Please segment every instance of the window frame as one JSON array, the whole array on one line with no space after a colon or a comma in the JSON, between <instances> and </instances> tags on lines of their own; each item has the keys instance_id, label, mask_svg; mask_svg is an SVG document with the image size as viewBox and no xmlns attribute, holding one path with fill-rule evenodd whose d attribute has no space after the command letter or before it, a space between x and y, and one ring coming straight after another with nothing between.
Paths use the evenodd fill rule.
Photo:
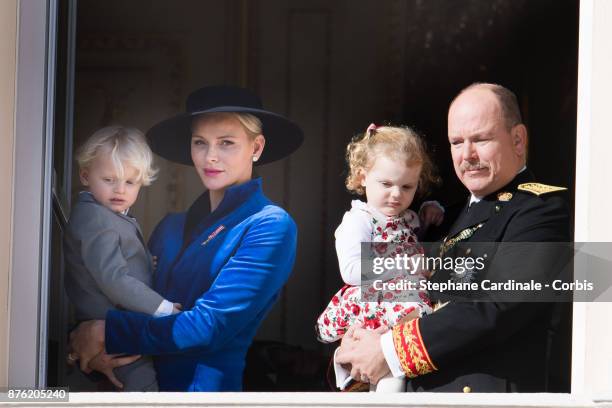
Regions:
<instances>
[{"instance_id":1,"label":"window frame","mask_svg":"<svg viewBox=\"0 0 612 408\"><path fill-rule=\"evenodd\" d=\"M13 240L9 303L8 386L45 388L47 349L47 296L49 284L51 208L53 163L52 155L57 31L57 0L20 0L17 54L18 65L16 99ZM572 334L572 394L482 394L465 396L425 393L411 396L409 402L401 395L362 395L307 393L242 394L238 393L207 394L205 398L210 405L226 405L232 402L242 405L342 405L346 404L404 406L462 405L487 406L493 405L532 406L576 406L593 405L595 401L611 401L610 395L590 383L593 378L604 376L603 383L612 383L612 367L605 373L590 370L593 362L602 351L589 349L589 337L605 334L605 326L592 319L590 313L595 310L612 309L612 304L574 303ZM605 205L593 199L595 186L590 183L594 170L592 159L605 163L604 153L598 158L591 154L594 150L593 94L597 91L593 83L603 78L594 74L594 61L601 58L604 31L594 11L607 11L612 17L612 7L603 5L602 0L580 0L577 152L576 159L575 241L580 242L592 241L605 235L596 235L587 215L593 207ZM127 397L119 394L92 394L82 393L70 401L78 404L144 402L151 404L151 400L143 395ZM202 402L202 395L178 394L159 394L154 405L163 405L173 401ZM598 231L604 231L607 222L603 222Z\"/></svg>"}]
</instances>

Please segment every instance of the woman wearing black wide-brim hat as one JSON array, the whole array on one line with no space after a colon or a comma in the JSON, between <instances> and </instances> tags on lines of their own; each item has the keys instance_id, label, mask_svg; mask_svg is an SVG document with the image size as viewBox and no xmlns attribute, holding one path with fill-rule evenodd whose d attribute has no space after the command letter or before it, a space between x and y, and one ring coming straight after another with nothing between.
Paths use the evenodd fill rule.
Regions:
<instances>
[{"instance_id":1,"label":"woman wearing black wide-brim hat","mask_svg":"<svg viewBox=\"0 0 612 408\"><path fill-rule=\"evenodd\" d=\"M186 212L166 216L155 229L149 243L152 254L158 258L153 288L167 299L184 305L182 313L161 318L125 311L109 311L105 321L86 322L78 328L71 344L82 365L102 350L100 344L105 345L107 353L149 354L154 356L160 391L241 391L246 352L261 322L275 301L293 268L297 239L296 225L288 213L264 196L259 178L252 179L253 165L267 163L284 158L296 150L303 141L302 131L296 124L281 115L264 110L258 97L245 89L227 86L203 87L192 93L187 100L187 112L157 124L146 134L153 151L168 160L194 166L206 190Z\"/></svg>"}]
</instances>

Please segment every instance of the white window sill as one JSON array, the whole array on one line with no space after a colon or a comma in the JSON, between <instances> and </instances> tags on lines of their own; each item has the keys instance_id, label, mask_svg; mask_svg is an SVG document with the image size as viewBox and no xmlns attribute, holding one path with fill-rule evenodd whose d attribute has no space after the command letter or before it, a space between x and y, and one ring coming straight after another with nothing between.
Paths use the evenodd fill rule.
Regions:
<instances>
[{"instance_id":1,"label":"white window sill","mask_svg":"<svg viewBox=\"0 0 612 408\"><path fill-rule=\"evenodd\" d=\"M571 394L499 394L413 393L389 394L357 393L250 393L241 393L70 393L70 406L90 406L100 404L118 406L130 403L143 404L150 406L184 405L188 406L205 403L209 407L229 407L233 406L248 407L304 407L344 407L348 406L371 407L381 406L388 407L459 407L463 406L480 407L594 407L603 402L612 400L612 395L595 399L591 396Z\"/></svg>"}]
</instances>

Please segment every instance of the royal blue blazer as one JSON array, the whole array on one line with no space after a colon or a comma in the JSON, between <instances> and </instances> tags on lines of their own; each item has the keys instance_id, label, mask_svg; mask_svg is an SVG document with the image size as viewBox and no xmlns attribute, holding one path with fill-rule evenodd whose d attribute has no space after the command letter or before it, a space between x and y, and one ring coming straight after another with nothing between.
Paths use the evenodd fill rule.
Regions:
<instances>
[{"instance_id":1,"label":"royal blue blazer","mask_svg":"<svg viewBox=\"0 0 612 408\"><path fill-rule=\"evenodd\" d=\"M106 353L120 353L153 355L160 391L241 391L246 353L259 326L277 298L292 270L295 258L297 235L296 225L288 213L265 197L261 188L261 179L256 179L227 189L220 205L211 214L208 193L203 194L186 213L169 214L157 226L149 242L150 250L158 259L153 288L165 298L183 305L183 313L157 318L141 313L125 311L109 311L106 316Z\"/></svg>"}]
</instances>

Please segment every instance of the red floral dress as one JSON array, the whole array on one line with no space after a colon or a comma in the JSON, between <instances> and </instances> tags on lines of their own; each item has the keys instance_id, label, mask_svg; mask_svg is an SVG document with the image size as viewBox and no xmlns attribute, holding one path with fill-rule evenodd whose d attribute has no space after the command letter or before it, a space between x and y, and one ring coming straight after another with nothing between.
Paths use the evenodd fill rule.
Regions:
<instances>
[{"instance_id":1,"label":"red floral dress","mask_svg":"<svg viewBox=\"0 0 612 408\"><path fill-rule=\"evenodd\" d=\"M353 278L348 280L342 268L349 264L342 261L346 246L342 240L353 241L357 239L368 243L370 250L367 257L393 258L397 256L418 257L423 255L423 250L417 242L415 230L419 226L418 215L409 209L395 217L387 217L360 200L355 200L352 204L352 210L346 214L336 233L336 244L342 275L346 283L333 297L317 321L316 328L319 340L325 343L334 342L341 339L351 325L358 324L370 329L375 329L381 326L393 327L400 319L419 317L432 311L430 302L426 292L418 290L418 282L427 276L427 272L421 268L411 270L403 268L387 270L379 276L378 289L371 280L357 282ZM403 282L414 282L412 291L406 288L380 290L381 283L398 283ZM352 257L356 257L354 244Z\"/></svg>"}]
</instances>

